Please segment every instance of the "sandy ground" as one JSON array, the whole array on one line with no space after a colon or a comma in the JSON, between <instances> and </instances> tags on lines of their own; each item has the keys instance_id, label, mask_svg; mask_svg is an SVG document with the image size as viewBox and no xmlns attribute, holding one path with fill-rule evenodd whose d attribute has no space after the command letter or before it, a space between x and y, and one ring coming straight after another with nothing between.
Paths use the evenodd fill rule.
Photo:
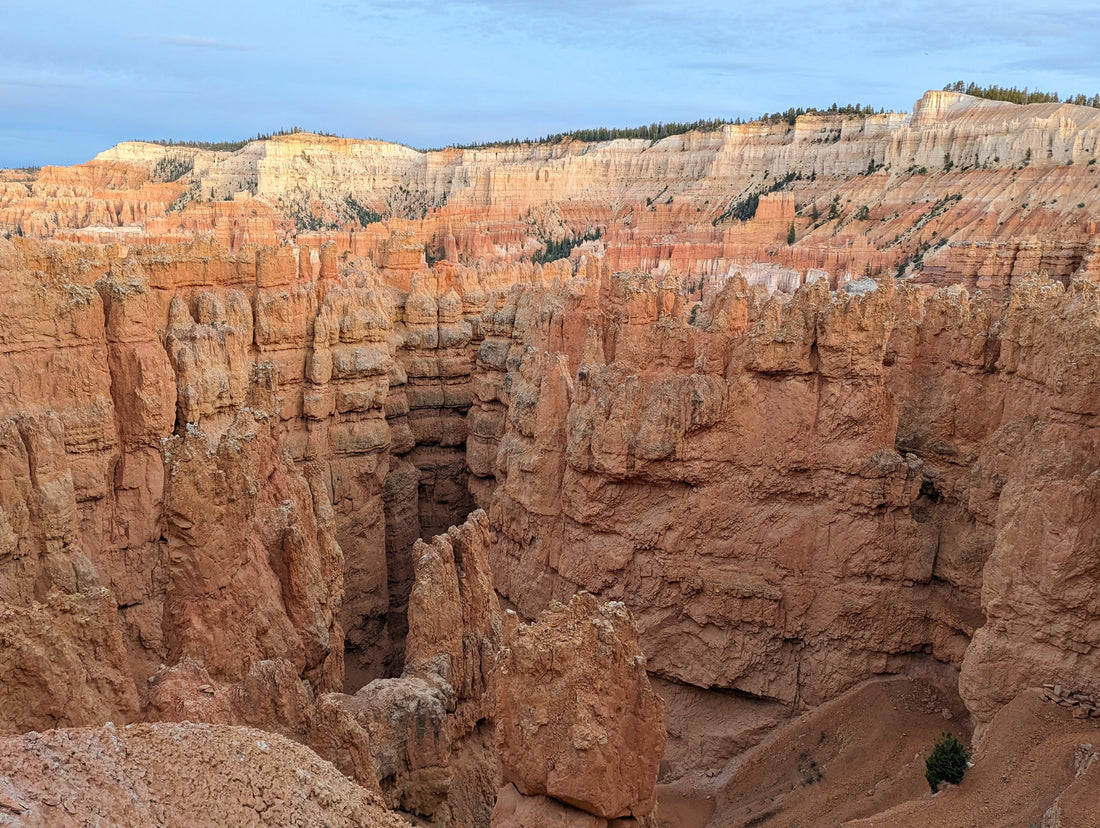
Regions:
<instances>
[{"instance_id":1,"label":"sandy ground","mask_svg":"<svg viewBox=\"0 0 1100 828\"><path fill-rule=\"evenodd\" d=\"M928 825L949 828L1024 828L1042 825L1046 828L1097 828L1100 824L1100 761L1095 761L1077 776L1081 762L1075 762L1075 755L1084 758L1100 749L1100 719L1075 719L1070 711L1042 700L1038 690L1027 690L999 712L990 725L972 759L973 766L959 786L947 788L934 797L927 795L851 825L855 828L921 828Z\"/></svg>"},{"instance_id":2,"label":"sandy ground","mask_svg":"<svg viewBox=\"0 0 1100 828\"><path fill-rule=\"evenodd\" d=\"M965 828L1029 828L1097 828L1100 824L1100 760L1083 770L1092 745L1100 751L1100 719L1075 719L1070 711L1042 700L1038 690L1025 692L1000 712L984 733L965 780L932 796L924 777L925 759L939 734L947 729L971 744L970 720L950 680L932 676L882 678L860 685L832 702L786 721L777 709L746 699L661 687L670 709L670 746L659 791L661 828L689 828L850 826L854 828ZM738 742L758 736L770 720L770 732L737 758L716 753L708 740ZM693 751L700 764L688 771Z\"/></svg>"},{"instance_id":3,"label":"sandy ground","mask_svg":"<svg viewBox=\"0 0 1100 828\"><path fill-rule=\"evenodd\" d=\"M706 690L650 677L654 688L666 703L665 722L668 743L660 771L658 790L660 824L662 828L703 828L714 814L718 793L717 779L740 756L762 741L790 717L784 705L765 702L732 692Z\"/></svg>"}]
</instances>

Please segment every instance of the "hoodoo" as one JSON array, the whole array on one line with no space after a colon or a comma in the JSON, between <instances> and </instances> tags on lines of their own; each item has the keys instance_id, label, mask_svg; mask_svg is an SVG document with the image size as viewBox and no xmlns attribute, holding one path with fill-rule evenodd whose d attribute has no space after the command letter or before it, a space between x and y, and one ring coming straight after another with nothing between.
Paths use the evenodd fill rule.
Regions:
<instances>
[{"instance_id":1,"label":"hoodoo","mask_svg":"<svg viewBox=\"0 0 1100 828\"><path fill-rule=\"evenodd\" d=\"M391 144L297 133L253 141L233 151L125 142L78 166L0 172L0 758L0 820L32 825L140 819L162 821L468 826L929 825L963 814L967 824L1088 825L1100 793L1100 370L1100 109L1057 103L1021 105L932 91L908 114L818 114L685 132L656 140L561 141L422 152ZM972 751L963 784L930 795L923 762L945 728Z\"/></svg>"}]
</instances>

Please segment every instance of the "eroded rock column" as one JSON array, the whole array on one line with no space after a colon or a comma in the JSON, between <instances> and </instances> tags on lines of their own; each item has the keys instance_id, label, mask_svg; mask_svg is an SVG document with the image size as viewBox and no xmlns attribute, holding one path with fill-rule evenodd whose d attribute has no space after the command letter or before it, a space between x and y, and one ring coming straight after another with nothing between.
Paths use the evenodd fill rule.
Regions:
<instances>
[{"instance_id":1,"label":"eroded rock column","mask_svg":"<svg viewBox=\"0 0 1100 828\"><path fill-rule=\"evenodd\" d=\"M632 615L621 602L600 603L589 592L575 594L567 606L555 602L536 622L516 629L503 656L501 684L501 759L506 786L500 791L492 820L494 828L528 828L536 824L605 826L610 819L617 825L655 825L657 766L664 752L663 701L651 690Z\"/></svg>"}]
</instances>

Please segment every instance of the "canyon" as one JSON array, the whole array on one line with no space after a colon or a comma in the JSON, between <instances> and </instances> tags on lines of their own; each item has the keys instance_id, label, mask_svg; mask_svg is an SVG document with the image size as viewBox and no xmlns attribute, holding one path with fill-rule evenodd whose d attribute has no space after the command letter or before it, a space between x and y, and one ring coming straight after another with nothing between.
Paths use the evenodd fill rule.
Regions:
<instances>
[{"instance_id":1,"label":"canyon","mask_svg":"<svg viewBox=\"0 0 1100 828\"><path fill-rule=\"evenodd\" d=\"M1100 775L1089 757L1100 726L1100 252L1100 110L1065 104L1017 105L931 91L909 113L809 115L643 140L519 144L422 152L398 145L298 133L251 142L233 152L129 142L81 166L0 172L0 699L0 823L81 824L135 799L169 824L191 776L250 814L238 824L327 819L336 824L676 826L826 824L1092 825ZM930 796L920 761L945 727L972 746L974 767L961 785ZM214 771L246 753L259 772L223 783ZM59 762L67 775L63 793L50 780Z\"/></svg>"}]
</instances>

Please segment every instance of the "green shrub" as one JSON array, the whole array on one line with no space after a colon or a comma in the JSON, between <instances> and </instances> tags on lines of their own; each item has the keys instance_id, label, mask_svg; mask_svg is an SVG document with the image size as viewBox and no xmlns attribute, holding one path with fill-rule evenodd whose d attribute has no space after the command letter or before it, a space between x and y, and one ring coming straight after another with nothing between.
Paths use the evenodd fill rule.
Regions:
<instances>
[{"instance_id":1,"label":"green shrub","mask_svg":"<svg viewBox=\"0 0 1100 828\"><path fill-rule=\"evenodd\" d=\"M543 247L532 256L532 261L537 264L545 264L559 259L568 258L572 250L586 241L598 240L601 236L602 231L598 228L589 228L583 233L578 235L571 232L559 239L545 238Z\"/></svg>"},{"instance_id":2,"label":"green shrub","mask_svg":"<svg viewBox=\"0 0 1100 828\"><path fill-rule=\"evenodd\" d=\"M383 220L384 216L359 201L352 194L346 194L344 201L344 212L348 215L350 219L356 221L360 226L364 228L373 223L379 222Z\"/></svg>"},{"instance_id":3,"label":"green shrub","mask_svg":"<svg viewBox=\"0 0 1100 828\"><path fill-rule=\"evenodd\" d=\"M753 192L741 198L730 203L720 216L712 221L712 225L716 226L727 219L732 218L742 222L750 221L755 216L761 195L777 192L785 189L790 182L803 179L800 172L790 172L785 175L775 177L771 183L759 191ZM766 179L769 174L766 170L764 176Z\"/></svg>"},{"instance_id":4,"label":"green shrub","mask_svg":"<svg viewBox=\"0 0 1100 828\"><path fill-rule=\"evenodd\" d=\"M158 182L170 182L175 181L188 174L193 170L194 162L193 157L189 157L171 154L167 154L157 161L152 173L151 180Z\"/></svg>"},{"instance_id":5,"label":"green shrub","mask_svg":"<svg viewBox=\"0 0 1100 828\"><path fill-rule=\"evenodd\" d=\"M931 753L927 758L925 776L933 793L937 791L940 782L945 781L952 784L959 784L963 778L968 766L970 755L966 747L950 732L944 731L936 742Z\"/></svg>"}]
</instances>

